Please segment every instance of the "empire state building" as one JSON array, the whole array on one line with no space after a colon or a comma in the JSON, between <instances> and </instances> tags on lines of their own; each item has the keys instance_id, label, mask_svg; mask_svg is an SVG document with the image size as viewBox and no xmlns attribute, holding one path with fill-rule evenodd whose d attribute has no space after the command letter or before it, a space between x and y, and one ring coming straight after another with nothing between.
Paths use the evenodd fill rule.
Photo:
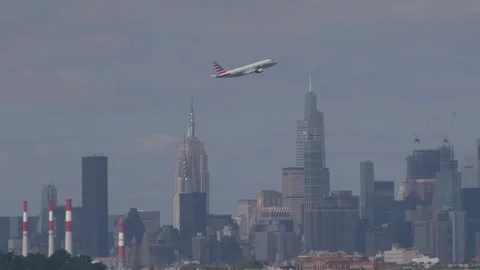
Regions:
<instances>
[{"instance_id":1,"label":"empire state building","mask_svg":"<svg viewBox=\"0 0 480 270\"><path fill-rule=\"evenodd\" d=\"M187 134L177 156L177 163L175 177L175 190L173 206L174 206L173 223L175 228L179 229L180 225L180 193L202 192L206 193L207 205L207 214L209 211L210 185L209 181L208 158L203 142L196 136L194 111L192 98L190 109L190 115Z\"/></svg>"}]
</instances>

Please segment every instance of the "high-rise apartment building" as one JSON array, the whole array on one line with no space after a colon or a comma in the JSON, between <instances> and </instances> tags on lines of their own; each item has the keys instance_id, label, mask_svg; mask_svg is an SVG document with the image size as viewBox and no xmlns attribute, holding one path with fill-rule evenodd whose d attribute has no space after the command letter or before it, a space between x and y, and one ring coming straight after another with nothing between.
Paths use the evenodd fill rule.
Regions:
<instances>
[{"instance_id":1,"label":"high-rise apartment building","mask_svg":"<svg viewBox=\"0 0 480 270\"><path fill-rule=\"evenodd\" d=\"M373 220L373 225L377 227L382 225L391 223L393 219L394 209L394 197L395 199L394 182L392 181L375 181L374 184L373 212L374 213Z\"/></svg>"},{"instance_id":2,"label":"high-rise apartment building","mask_svg":"<svg viewBox=\"0 0 480 270\"><path fill-rule=\"evenodd\" d=\"M251 199L243 199L238 201L238 210L239 226L239 230L240 236L242 240L248 240L249 234L250 236L251 226L255 223L257 214L257 200Z\"/></svg>"},{"instance_id":3,"label":"high-rise apartment building","mask_svg":"<svg viewBox=\"0 0 480 270\"><path fill-rule=\"evenodd\" d=\"M89 255L97 257L106 257L109 255L108 244L108 157L104 156L89 156L82 158L82 208L85 220L89 221L84 223L85 241Z\"/></svg>"},{"instance_id":4,"label":"high-rise apartment building","mask_svg":"<svg viewBox=\"0 0 480 270\"><path fill-rule=\"evenodd\" d=\"M440 263L449 264L460 264L465 262L466 254L465 250L466 244L466 233L465 212L457 210L450 211L440 210L437 215L435 223L435 256L439 258Z\"/></svg>"},{"instance_id":5,"label":"high-rise apartment building","mask_svg":"<svg viewBox=\"0 0 480 270\"><path fill-rule=\"evenodd\" d=\"M180 193L200 192L205 193L207 204L207 212L209 212L210 190L208 163L208 157L203 142L196 136L194 110L193 107L193 98L190 109L190 116L187 133L184 142L181 146L179 155L177 157L177 165L175 181L174 208L174 227L178 229L180 228Z\"/></svg>"},{"instance_id":6,"label":"high-rise apartment building","mask_svg":"<svg viewBox=\"0 0 480 270\"><path fill-rule=\"evenodd\" d=\"M353 196L352 191L332 191L329 195L325 197L324 204L320 208L318 216L322 228L317 232L319 236L319 244L318 250L326 250L334 252L341 250L351 255L355 250L355 239L356 231L359 220L359 196Z\"/></svg>"},{"instance_id":7,"label":"high-rise apartment building","mask_svg":"<svg viewBox=\"0 0 480 270\"><path fill-rule=\"evenodd\" d=\"M180 218L179 229L180 235L182 239L181 244L184 254L191 255L192 241L192 237L197 235L206 236L207 222L206 199L206 192L192 192L190 193L180 193L180 198L179 202L180 210Z\"/></svg>"},{"instance_id":8,"label":"high-rise apartment building","mask_svg":"<svg viewBox=\"0 0 480 270\"><path fill-rule=\"evenodd\" d=\"M374 163L371 161L360 162L360 217L369 221L373 223L373 210L374 188Z\"/></svg>"},{"instance_id":9,"label":"high-rise apartment building","mask_svg":"<svg viewBox=\"0 0 480 270\"><path fill-rule=\"evenodd\" d=\"M180 233L187 232L193 236L199 233L206 236L207 217L206 206L206 194L203 192L193 192L191 193L180 193Z\"/></svg>"},{"instance_id":10,"label":"high-rise apartment building","mask_svg":"<svg viewBox=\"0 0 480 270\"><path fill-rule=\"evenodd\" d=\"M305 108L304 119L297 121L296 152L296 157L297 167L304 167L304 230L305 248L308 250L320 248L320 236L322 228L318 212L323 203L323 198L329 194L330 186L329 171L326 167L325 143L324 122L323 113L317 110L317 102L316 95L312 90L310 78L309 90L305 96Z\"/></svg>"},{"instance_id":11,"label":"high-rise apartment building","mask_svg":"<svg viewBox=\"0 0 480 270\"><path fill-rule=\"evenodd\" d=\"M480 204L480 188L463 188L461 197L462 201L462 205L461 210L465 212L466 232L466 248L465 252L466 256L465 260L470 260L476 257L477 254L476 251L480 250L480 242L476 242L476 234L480 233L480 208L478 207Z\"/></svg>"},{"instance_id":12,"label":"high-rise apartment building","mask_svg":"<svg viewBox=\"0 0 480 270\"><path fill-rule=\"evenodd\" d=\"M462 188L480 188L480 139L477 139L474 145L470 148L468 152L463 159L461 166L461 172L462 176L461 185Z\"/></svg>"},{"instance_id":13,"label":"high-rise apartment building","mask_svg":"<svg viewBox=\"0 0 480 270\"><path fill-rule=\"evenodd\" d=\"M445 145L439 148L440 158L440 170L436 174L436 178L435 185L436 191L434 195L434 203L436 211L444 210L448 211L455 210L459 210L461 205L461 174L458 170L458 162L454 158L454 150L452 145Z\"/></svg>"},{"instance_id":14,"label":"high-rise apartment building","mask_svg":"<svg viewBox=\"0 0 480 270\"><path fill-rule=\"evenodd\" d=\"M304 167L289 167L282 169L282 183L283 205L291 210L292 216L296 227L299 227L303 232L303 216L304 194Z\"/></svg>"},{"instance_id":15,"label":"high-rise apartment building","mask_svg":"<svg viewBox=\"0 0 480 270\"><path fill-rule=\"evenodd\" d=\"M458 264L464 263L466 254L465 250L466 246L466 220L465 216L466 216L464 211L455 210L450 212L449 213L450 221L451 225L452 241L452 262Z\"/></svg>"}]
</instances>

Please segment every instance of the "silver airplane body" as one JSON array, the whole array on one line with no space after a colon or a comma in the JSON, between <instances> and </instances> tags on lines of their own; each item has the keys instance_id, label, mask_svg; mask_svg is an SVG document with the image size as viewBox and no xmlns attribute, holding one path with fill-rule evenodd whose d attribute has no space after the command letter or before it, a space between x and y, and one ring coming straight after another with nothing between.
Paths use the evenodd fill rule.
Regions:
<instances>
[{"instance_id":1,"label":"silver airplane body","mask_svg":"<svg viewBox=\"0 0 480 270\"><path fill-rule=\"evenodd\" d=\"M246 75L254 73L263 73L264 69L268 68L277 64L277 62L270 59L267 59L260 61L240 67L229 70L223 69L217 62L213 62L216 73L215 75L210 75L211 77L216 78L226 78L237 77Z\"/></svg>"}]
</instances>

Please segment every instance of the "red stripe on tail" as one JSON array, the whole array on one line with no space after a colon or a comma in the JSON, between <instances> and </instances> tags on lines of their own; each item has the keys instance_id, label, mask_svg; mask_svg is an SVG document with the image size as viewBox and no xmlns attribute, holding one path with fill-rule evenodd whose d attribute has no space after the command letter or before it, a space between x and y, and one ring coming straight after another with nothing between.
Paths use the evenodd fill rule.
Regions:
<instances>
[{"instance_id":1,"label":"red stripe on tail","mask_svg":"<svg viewBox=\"0 0 480 270\"><path fill-rule=\"evenodd\" d=\"M217 75L221 75L227 72L227 71L222 68L217 62L213 62L214 67L217 74Z\"/></svg>"}]
</instances>

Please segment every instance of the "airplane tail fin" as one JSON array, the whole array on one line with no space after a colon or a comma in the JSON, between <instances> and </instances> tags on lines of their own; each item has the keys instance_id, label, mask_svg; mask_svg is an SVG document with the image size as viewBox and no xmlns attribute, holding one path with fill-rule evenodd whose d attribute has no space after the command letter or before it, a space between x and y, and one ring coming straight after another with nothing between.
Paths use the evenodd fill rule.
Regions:
<instances>
[{"instance_id":1,"label":"airplane tail fin","mask_svg":"<svg viewBox=\"0 0 480 270\"><path fill-rule=\"evenodd\" d=\"M220 75L226 72L226 70L220 66L217 62L213 62L213 65L215 69L217 75Z\"/></svg>"}]
</instances>

